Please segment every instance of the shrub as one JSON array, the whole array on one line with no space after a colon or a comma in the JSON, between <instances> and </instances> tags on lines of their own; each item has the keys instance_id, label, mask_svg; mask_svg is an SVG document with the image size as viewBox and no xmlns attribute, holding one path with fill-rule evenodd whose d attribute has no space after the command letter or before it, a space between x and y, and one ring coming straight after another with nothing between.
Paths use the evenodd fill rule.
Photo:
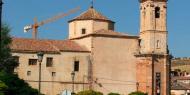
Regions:
<instances>
[{"instance_id":1,"label":"shrub","mask_svg":"<svg viewBox=\"0 0 190 95\"><path fill-rule=\"evenodd\" d=\"M85 90L87 91L82 91L77 93L76 95L103 95L103 93L97 91L89 90Z\"/></svg>"},{"instance_id":2,"label":"shrub","mask_svg":"<svg viewBox=\"0 0 190 95\"><path fill-rule=\"evenodd\" d=\"M110 93L107 95L119 95L121 94L115 93Z\"/></svg>"},{"instance_id":3,"label":"shrub","mask_svg":"<svg viewBox=\"0 0 190 95\"><path fill-rule=\"evenodd\" d=\"M149 94L145 93L139 91L135 91L137 92L133 92L128 95L147 95Z\"/></svg>"}]
</instances>

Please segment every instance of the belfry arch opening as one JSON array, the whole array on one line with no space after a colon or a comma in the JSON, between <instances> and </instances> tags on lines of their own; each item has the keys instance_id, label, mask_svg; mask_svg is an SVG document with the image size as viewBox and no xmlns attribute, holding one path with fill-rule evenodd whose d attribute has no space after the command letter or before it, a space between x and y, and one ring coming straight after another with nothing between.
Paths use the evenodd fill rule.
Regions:
<instances>
[{"instance_id":1,"label":"belfry arch opening","mask_svg":"<svg viewBox=\"0 0 190 95\"><path fill-rule=\"evenodd\" d=\"M160 7L155 7L155 18L160 18Z\"/></svg>"}]
</instances>

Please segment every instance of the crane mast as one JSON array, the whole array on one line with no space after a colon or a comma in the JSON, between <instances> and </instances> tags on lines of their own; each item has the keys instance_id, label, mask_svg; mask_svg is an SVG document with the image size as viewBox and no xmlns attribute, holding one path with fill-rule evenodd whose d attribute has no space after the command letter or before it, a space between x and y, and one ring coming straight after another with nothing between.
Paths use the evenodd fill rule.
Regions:
<instances>
[{"instance_id":1,"label":"crane mast","mask_svg":"<svg viewBox=\"0 0 190 95\"><path fill-rule=\"evenodd\" d=\"M32 37L33 39L37 39L38 28L43 25L49 23L50 23L64 17L76 12L81 9L79 8L81 7L77 7L77 8L71 10L67 13L60 14L46 20L40 21L42 22L37 22L37 18L34 18L34 24L32 25L26 25L24 28L24 32L27 32L32 29L33 30L32 33Z\"/></svg>"}]
</instances>

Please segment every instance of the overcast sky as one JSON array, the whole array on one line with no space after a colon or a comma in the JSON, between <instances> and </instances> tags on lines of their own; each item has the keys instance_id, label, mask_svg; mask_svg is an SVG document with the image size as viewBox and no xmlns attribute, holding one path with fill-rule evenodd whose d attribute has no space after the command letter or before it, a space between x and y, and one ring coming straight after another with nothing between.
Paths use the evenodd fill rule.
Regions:
<instances>
[{"instance_id":1,"label":"overcast sky","mask_svg":"<svg viewBox=\"0 0 190 95\"><path fill-rule=\"evenodd\" d=\"M67 21L77 16L81 13L88 9L90 5L91 0L3 0L4 3L3 8L3 21L10 25L12 29L11 35L13 36L20 37L31 38L31 32L27 33L23 33L23 27L29 24L33 24L33 17L37 17L38 21L44 20L54 16L60 13L65 13L72 9L77 7L81 7L81 10L73 14L53 22L40 27L39 30L39 37L43 39L66 39L68 35L68 25ZM190 8L189 3L190 5L190 0L168 0L168 17L169 47L171 53L176 57L190 57ZM112 20L116 22L115 29L117 31L122 32L133 35L139 35L139 4L138 0L95 0L94 5L95 9Z\"/></svg>"}]
</instances>

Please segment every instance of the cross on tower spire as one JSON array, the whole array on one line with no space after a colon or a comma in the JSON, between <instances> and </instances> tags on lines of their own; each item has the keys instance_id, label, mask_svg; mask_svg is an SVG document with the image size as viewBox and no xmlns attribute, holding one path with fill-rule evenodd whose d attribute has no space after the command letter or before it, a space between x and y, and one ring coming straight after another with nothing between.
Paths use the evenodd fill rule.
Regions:
<instances>
[{"instance_id":1,"label":"cross on tower spire","mask_svg":"<svg viewBox=\"0 0 190 95\"><path fill-rule=\"evenodd\" d=\"M94 8L94 0L91 0L91 8Z\"/></svg>"}]
</instances>

